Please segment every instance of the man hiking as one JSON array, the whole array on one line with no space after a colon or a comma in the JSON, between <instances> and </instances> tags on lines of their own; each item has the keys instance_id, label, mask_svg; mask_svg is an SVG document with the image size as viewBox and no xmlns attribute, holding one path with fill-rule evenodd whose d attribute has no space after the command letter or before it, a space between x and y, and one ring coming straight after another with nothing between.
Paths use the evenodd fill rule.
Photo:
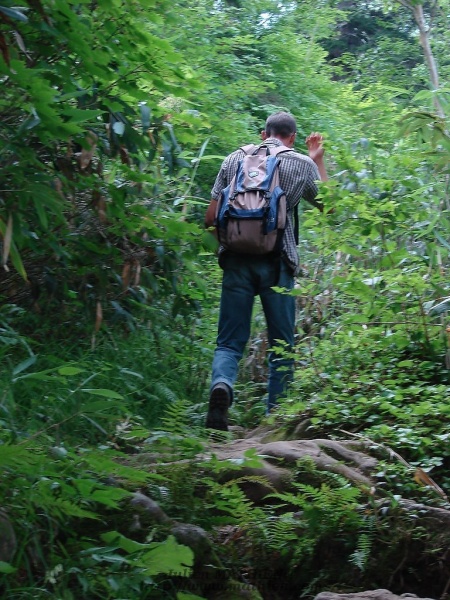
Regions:
<instances>
[{"instance_id":1,"label":"man hiking","mask_svg":"<svg viewBox=\"0 0 450 600\"><path fill-rule=\"evenodd\" d=\"M295 296L276 292L271 288L275 286L291 290L299 270L299 261L296 243L296 228L294 216L297 205L302 198L322 211L322 205L316 198L318 191L317 181L327 179L322 136L318 133L311 133L306 140L309 157L293 150L297 130L294 116L285 112L278 112L268 117L261 137L263 141L252 154L261 151L277 152L279 186L284 193L287 213L280 251L267 254L236 253L221 246L219 250L219 263L223 271L217 343L213 359L209 406L206 421L206 428L228 431L228 409L233 400L233 386L237 377L239 363L250 335L252 311L255 296L259 295L267 324L269 348L268 406L268 412L275 406L278 398L283 395L292 379L294 363L291 351L294 345L295 319ZM239 169L249 147L235 151L225 158L212 188L211 199L205 218L205 227L212 227L216 222L218 203L221 199L223 189L230 185ZM280 343L286 351L278 355L272 349Z\"/></svg>"}]
</instances>

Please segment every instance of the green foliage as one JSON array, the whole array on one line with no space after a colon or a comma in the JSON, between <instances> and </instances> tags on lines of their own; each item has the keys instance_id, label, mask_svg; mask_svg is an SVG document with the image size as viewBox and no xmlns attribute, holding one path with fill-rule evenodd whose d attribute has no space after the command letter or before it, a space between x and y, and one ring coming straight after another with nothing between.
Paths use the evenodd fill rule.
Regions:
<instances>
[{"instance_id":1,"label":"green foliage","mask_svg":"<svg viewBox=\"0 0 450 600\"><path fill-rule=\"evenodd\" d=\"M128 595L147 598L173 597L175 587L171 584L172 595L166 590L167 584L177 573L188 579L193 565L193 551L180 544L163 528L135 531L128 504L133 492L147 490L172 517L187 522L194 520L205 522L204 505L194 496L197 488L192 483L198 480L203 466L193 461L186 465L186 456L195 457L204 448L189 426L186 401L173 401L160 422L168 431L149 431L137 417L117 422L114 435L105 436L96 447L87 434L75 429L77 415L71 415L72 431L65 431L63 422L59 423L56 434L52 427L10 444L4 428L5 438L0 446L0 465L4 473L0 491L4 499L3 508L17 533L17 547L10 565L5 563L0 587L11 597L22 597L20 590L40 586L43 595L50 593L89 598L103 597L118 598ZM128 453L138 450L156 452L168 462L150 470L132 462ZM55 372L74 377L83 374L83 369L71 366L62 366ZM90 393L103 398L115 397L114 391L91 387ZM52 372L47 372L51 384L57 384ZM124 397L116 400L124 408ZM47 378L38 378L41 383L47 383Z\"/></svg>"},{"instance_id":2,"label":"green foliage","mask_svg":"<svg viewBox=\"0 0 450 600\"><path fill-rule=\"evenodd\" d=\"M218 523L225 522L238 524L242 529L253 528L259 523L264 514L262 510L255 507L251 501L247 498L244 492L238 485L244 481L255 481L267 485L266 480L260 477L249 477L240 479L234 479L229 483L225 485L215 483L211 483L210 495L212 502L212 507L221 514L227 515L225 520L220 516L214 520Z\"/></svg>"},{"instance_id":3,"label":"green foliage","mask_svg":"<svg viewBox=\"0 0 450 600\"><path fill-rule=\"evenodd\" d=\"M350 562L356 566L362 571L364 571L372 552L373 548L373 538L375 537L363 532L358 538L357 545L355 551L351 554L350 558Z\"/></svg>"},{"instance_id":4,"label":"green foliage","mask_svg":"<svg viewBox=\"0 0 450 600\"><path fill-rule=\"evenodd\" d=\"M280 517L269 523L267 541L270 548L282 548L281 552L286 554L289 558L291 568L310 559L323 540L343 540L348 535L359 531L364 525L365 518L359 508L362 494L361 490L351 485L343 478L337 475L329 473L321 476L328 478L329 482L322 482L319 486L294 482L294 492L273 495L284 503L277 508L288 506L290 510L284 511ZM315 471L308 463L300 463L299 475L302 476L302 470L310 475ZM290 544L283 543L284 535L289 540L297 539L294 547Z\"/></svg>"},{"instance_id":5,"label":"green foliage","mask_svg":"<svg viewBox=\"0 0 450 600\"><path fill-rule=\"evenodd\" d=\"M197 524L209 533L226 568L243 581L287 577L294 597L313 593L319 586L379 581L380 548L389 550L381 563L402 576L403 557L426 541L427 533L396 511L404 497L445 507L445 499L426 474L448 490L449 301L448 130L446 119L429 111L436 97L446 111L449 90L422 90L428 77L411 19L399 5L388 18L380 4L340 6L314 2L234 1L97 3L39 0L17 7L8 1L0 9L0 237L1 241L0 372L0 487L5 513L17 536L17 546L9 561L0 562L2 593L9 598L199 598L174 588L173 571L196 575L193 552L176 541L163 525L135 532L127 528L129 496L138 489L151 495L171 519ZM220 275L212 237L199 227L221 157L241 144L256 140L268 113L278 109L292 110L298 121L298 150L311 129L324 132L331 179L320 187L325 212L305 211L301 219L301 258L310 275L300 280L294 292L299 309L296 377L289 396L270 420L291 426L301 418L309 435L363 439L380 459L374 489L387 499L379 511L373 497L340 477L316 472L309 464L300 464L294 488L257 506L243 493L250 483L269 489L268 481L257 475L229 477L243 465L205 456L203 425L209 368L214 347ZM249 427L261 421L266 373L263 322L256 313L253 352L243 366L231 422ZM444 77L448 74L448 27L442 12L433 16L432 42ZM258 469L259 458L250 452L243 466Z\"/></svg>"},{"instance_id":6,"label":"green foliage","mask_svg":"<svg viewBox=\"0 0 450 600\"><path fill-rule=\"evenodd\" d=\"M118 320L132 328L131 303L146 304L152 302L148 290L173 297L180 305L187 297L177 290L177 274L187 267L201 236L198 226L187 222L175 202L191 173L190 165L180 157L181 149L163 102L168 95L183 96L186 78L195 87L191 72L158 30L162 18L144 3L134 2L118 21L115 6L101 3L94 8L63 2L31 2L24 21L7 18L2 28L3 61L1 65L4 92L0 106L2 126L0 133L0 175L3 185L0 207L0 230L3 240L2 264L11 266L32 285L32 293L22 284L22 294L42 316L51 314L62 322L76 322L81 313L80 331L98 331L104 321ZM194 141L199 120L187 114L177 116L176 123L186 129L181 137ZM13 303L19 285L12 274L5 275L7 297Z\"/></svg>"},{"instance_id":7,"label":"green foliage","mask_svg":"<svg viewBox=\"0 0 450 600\"><path fill-rule=\"evenodd\" d=\"M449 391L447 371L434 362L421 356L421 350L414 347L411 342L399 345L400 337L388 338L385 343L379 329L354 331L353 336L343 332L311 348L312 355L303 354L305 364L294 384L296 392L300 397L309 399L300 403L290 400L286 407L288 415L303 413L309 418L312 431L327 431L332 435L344 436L349 433L363 431L366 438L396 449L407 461L428 471L432 470L438 478L443 477L442 484L447 485L446 468L448 461L448 409L446 400Z\"/></svg>"},{"instance_id":8,"label":"green foliage","mask_svg":"<svg viewBox=\"0 0 450 600\"><path fill-rule=\"evenodd\" d=\"M407 90L412 87L417 88L424 85L423 74L420 78L417 67L422 64L421 51L416 39L414 24L406 9L399 5L396 11L386 10L382 3L349 3L343 11L336 36L324 39L323 43L329 52L329 56L333 64L342 68L341 76L352 79L358 87L369 87L382 81L396 93L398 103L407 94ZM411 77L411 71L415 73L417 77Z\"/></svg>"},{"instance_id":9,"label":"green foliage","mask_svg":"<svg viewBox=\"0 0 450 600\"><path fill-rule=\"evenodd\" d=\"M157 587L153 579L155 575L166 573L188 567L193 555L188 548L179 545L169 536L165 541L140 544L113 532L102 533L102 529L109 526L103 519L102 513L109 513L109 520L117 518L132 490L152 480L152 474L120 465L121 453L105 448L94 451L56 447L51 448L28 439L26 444L11 446L4 444L0 446L0 460L3 472L1 491L5 513L12 519L17 538L17 548L11 570L4 569L1 585L8 597L19 597L20 590L30 586L42 587L42 592L58 594L68 590L83 597L117 597L117 592L140 594L149 586L148 597L154 597L151 591ZM99 523L95 528L88 523L93 520ZM60 532L64 531L64 544Z\"/></svg>"}]
</instances>

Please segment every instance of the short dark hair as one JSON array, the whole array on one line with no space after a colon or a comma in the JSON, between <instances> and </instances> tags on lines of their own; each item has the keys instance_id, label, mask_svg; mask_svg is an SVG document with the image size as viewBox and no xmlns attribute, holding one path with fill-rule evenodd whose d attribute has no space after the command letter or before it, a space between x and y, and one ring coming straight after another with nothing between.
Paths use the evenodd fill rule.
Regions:
<instances>
[{"instance_id":1,"label":"short dark hair","mask_svg":"<svg viewBox=\"0 0 450 600\"><path fill-rule=\"evenodd\" d=\"M265 126L265 131L268 136L279 136L284 138L288 137L297 131L295 118L289 113L282 111L280 111L269 116L266 121Z\"/></svg>"}]
</instances>

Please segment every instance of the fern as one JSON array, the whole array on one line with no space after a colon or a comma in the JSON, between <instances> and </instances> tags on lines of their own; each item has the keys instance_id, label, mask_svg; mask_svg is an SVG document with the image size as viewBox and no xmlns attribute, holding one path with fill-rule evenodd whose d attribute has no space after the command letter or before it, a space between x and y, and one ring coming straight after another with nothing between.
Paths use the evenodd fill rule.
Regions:
<instances>
[{"instance_id":1,"label":"fern","mask_svg":"<svg viewBox=\"0 0 450 600\"><path fill-rule=\"evenodd\" d=\"M189 404L186 400L172 400L167 405L164 416L161 419L162 429L169 433L177 435L182 435L187 433L189 428L188 414Z\"/></svg>"},{"instance_id":2,"label":"fern","mask_svg":"<svg viewBox=\"0 0 450 600\"><path fill-rule=\"evenodd\" d=\"M365 529L358 538L355 551L350 556L348 560L363 572L366 568L371 554L375 537L375 533L376 519L375 515L370 515L368 519L366 519L365 525Z\"/></svg>"},{"instance_id":3,"label":"fern","mask_svg":"<svg viewBox=\"0 0 450 600\"><path fill-rule=\"evenodd\" d=\"M324 478L332 483L323 482L317 486L306 484L294 483L295 491L281 494L274 494L273 497L281 501L276 508L283 508L284 515L266 522L266 532L267 545L273 549L286 547L290 548L288 560L291 568L295 568L304 558L312 556L318 544L322 539L338 537L343 531L347 533L358 532L364 526L364 521L358 510L358 502L361 492L340 476L324 474ZM286 508L297 509L297 512L285 512Z\"/></svg>"},{"instance_id":4,"label":"fern","mask_svg":"<svg viewBox=\"0 0 450 600\"><path fill-rule=\"evenodd\" d=\"M246 475L241 477L233 479L231 482L226 482L225 486L234 484L245 483L250 482L258 484L275 492L276 492L275 488L271 485L267 478L261 475Z\"/></svg>"},{"instance_id":5,"label":"fern","mask_svg":"<svg viewBox=\"0 0 450 600\"><path fill-rule=\"evenodd\" d=\"M355 550L349 558L350 562L356 566L361 570L359 571L364 571L367 564L368 559L370 555L372 547L372 541L369 535L364 533L359 536L357 543L357 546Z\"/></svg>"},{"instance_id":6,"label":"fern","mask_svg":"<svg viewBox=\"0 0 450 600\"><path fill-rule=\"evenodd\" d=\"M260 476L244 477L222 484L212 481L210 483L210 488L209 497L212 501L211 507L223 514L227 514L226 523L230 523L230 516L233 523L243 528L247 528L259 524L265 520L265 514L263 510L254 506L254 503L248 498L243 490L239 487L238 482L242 482L252 480L267 486L268 484L267 480ZM224 521L220 516L216 521Z\"/></svg>"},{"instance_id":7,"label":"fern","mask_svg":"<svg viewBox=\"0 0 450 600\"><path fill-rule=\"evenodd\" d=\"M179 399L173 390L163 383L158 381L153 383L153 393L161 400L163 400L169 405L176 402Z\"/></svg>"},{"instance_id":8,"label":"fern","mask_svg":"<svg viewBox=\"0 0 450 600\"><path fill-rule=\"evenodd\" d=\"M36 455L35 455L24 448L17 445L0 444L0 469L15 467L23 468L27 471L32 472L35 467L36 461ZM29 468L30 462L33 466L31 469Z\"/></svg>"},{"instance_id":9,"label":"fern","mask_svg":"<svg viewBox=\"0 0 450 600\"><path fill-rule=\"evenodd\" d=\"M301 522L299 518L295 516L292 512L282 514L281 516L270 516L266 521L264 529L265 541L269 549L279 549L282 553L292 546L291 543L297 544L302 542L302 538L299 534L299 529L301 526Z\"/></svg>"}]
</instances>

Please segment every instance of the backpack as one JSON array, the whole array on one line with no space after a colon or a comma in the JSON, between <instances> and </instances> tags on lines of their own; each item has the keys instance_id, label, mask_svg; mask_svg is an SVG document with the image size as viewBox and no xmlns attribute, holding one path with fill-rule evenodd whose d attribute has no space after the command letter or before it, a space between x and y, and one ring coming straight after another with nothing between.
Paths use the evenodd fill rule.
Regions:
<instances>
[{"instance_id":1,"label":"backpack","mask_svg":"<svg viewBox=\"0 0 450 600\"><path fill-rule=\"evenodd\" d=\"M250 145L241 148L245 154L244 158L240 161L235 175L228 186L223 189L217 206L215 222L219 241L225 250L236 253L260 255L281 253L283 236L286 224L287 206L285 192L279 187L278 154L291 150L285 146L269 147L262 144L260 146Z\"/></svg>"}]
</instances>

